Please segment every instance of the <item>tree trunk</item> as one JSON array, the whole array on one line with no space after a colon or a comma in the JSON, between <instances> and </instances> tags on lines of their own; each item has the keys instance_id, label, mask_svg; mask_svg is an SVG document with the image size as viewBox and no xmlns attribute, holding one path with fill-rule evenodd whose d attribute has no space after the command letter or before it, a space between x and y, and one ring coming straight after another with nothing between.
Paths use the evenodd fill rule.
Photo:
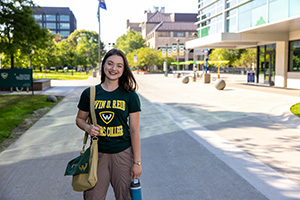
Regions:
<instances>
[{"instance_id":1,"label":"tree trunk","mask_svg":"<svg viewBox=\"0 0 300 200\"><path fill-rule=\"evenodd\" d=\"M14 54L11 54L11 69L15 68L14 67Z\"/></svg>"}]
</instances>

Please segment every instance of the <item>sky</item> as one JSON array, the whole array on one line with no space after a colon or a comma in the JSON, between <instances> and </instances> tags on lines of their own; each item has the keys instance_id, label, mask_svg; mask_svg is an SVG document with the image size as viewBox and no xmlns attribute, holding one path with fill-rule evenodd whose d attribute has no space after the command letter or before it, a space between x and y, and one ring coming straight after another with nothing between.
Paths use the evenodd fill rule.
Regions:
<instances>
[{"instance_id":1,"label":"sky","mask_svg":"<svg viewBox=\"0 0 300 200\"><path fill-rule=\"evenodd\" d=\"M107 10L102 9L100 10L101 30L101 41L105 43L106 47L110 43L114 43L119 37L126 33L126 23L128 18L130 22L140 22L144 21L144 11L149 10L153 12L153 6L160 7L165 7L165 13L197 13L197 4L198 0L184 0L186 1L178 0L105 0ZM33 0L34 3L42 7L69 7L75 16L77 20L77 29L82 31L82 29L99 32L99 27L98 23L97 14L98 0Z\"/></svg>"}]
</instances>

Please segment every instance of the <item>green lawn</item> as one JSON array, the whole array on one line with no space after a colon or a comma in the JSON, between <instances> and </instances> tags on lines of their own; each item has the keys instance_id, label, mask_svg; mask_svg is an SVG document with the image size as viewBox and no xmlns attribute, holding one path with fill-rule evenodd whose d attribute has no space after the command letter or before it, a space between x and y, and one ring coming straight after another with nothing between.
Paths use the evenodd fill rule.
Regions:
<instances>
[{"instance_id":1,"label":"green lawn","mask_svg":"<svg viewBox=\"0 0 300 200\"><path fill-rule=\"evenodd\" d=\"M292 113L299 117L300 117L300 103L296 103L298 104L293 105L290 109Z\"/></svg>"},{"instance_id":2,"label":"green lawn","mask_svg":"<svg viewBox=\"0 0 300 200\"><path fill-rule=\"evenodd\" d=\"M70 69L68 72L63 72L62 70L56 71L54 71L48 70L47 73L38 71L34 70L36 71L33 71L33 79L47 79L64 80L71 80L82 79L86 79L93 74L91 70L87 75L86 72L75 72L73 69L73 73Z\"/></svg>"},{"instance_id":3,"label":"green lawn","mask_svg":"<svg viewBox=\"0 0 300 200\"><path fill-rule=\"evenodd\" d=\"M1 95L0 98L0 143L2 143L5 139L10 137L12 133L12 130L19 126L19 125L24 124L26 118L27 118L36 111L43 108L43 111L39 114L45 114L55 105L63 98L61 97L57 97L59 101L55 102L50 102L46 101L48 96L44 95ZM25 126L26 129L30 128Z\"/></svg>"}]
</instances>

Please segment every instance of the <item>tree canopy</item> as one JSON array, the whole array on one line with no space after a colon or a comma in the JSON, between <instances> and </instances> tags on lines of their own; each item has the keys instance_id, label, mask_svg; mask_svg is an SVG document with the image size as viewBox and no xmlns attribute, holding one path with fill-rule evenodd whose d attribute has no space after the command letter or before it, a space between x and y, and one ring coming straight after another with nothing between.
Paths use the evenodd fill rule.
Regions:
<instances>
[{"instance_id":1,"label":"tree canopy","mask_svg":"<svg viewBox=\"0 0 300 200\"><path fill-rule=\"evenodd\" d=\"M11 68L14 68L14 58L15 54L21 53L29 55L33 49L38 48L45 47L47 39L47 34L48 30L39 26L35 21L31 14L33 13L32 8L35 6L32 0L12 0L8 1L0 0L0 53L4 53L11 56Z\"/></svg>"},{"instance_id":2,"label":"tree canopy","mask_svg":"<svg viewBox=\"0 0 300 200\"><path fill-rule=\"evenodd\" d=\"M122 36L118 38L114 47L119 49L123 51L126 54L128 54L134 51L143 47L146 47L145 43L146 43L145 39L137 32L133 30L130 30L127 34L123 34Z\"/></svg>"}]
</instances>

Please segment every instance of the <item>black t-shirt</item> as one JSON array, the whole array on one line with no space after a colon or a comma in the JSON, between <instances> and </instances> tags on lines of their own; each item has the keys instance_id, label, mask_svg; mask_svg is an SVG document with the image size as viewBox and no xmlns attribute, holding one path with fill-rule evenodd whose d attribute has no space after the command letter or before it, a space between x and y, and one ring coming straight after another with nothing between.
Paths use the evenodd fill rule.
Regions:
<instances>
[{"instance_id":1,"label":"black t-shirt","mask_svg":"<svg viewBox=\"0 0 300 200\"><path fill-rule=\"evenodd\" d=\"M118 88L112 92L108 92L103 89L100 84L96 85L95 106L95 111L98 125L101 127L98 137L99 138L98 143L99 152L108 153L117 153L122 151L128 148L131 144L129 128L128 121L129 113L132 113L141 111L140 101L138 96L136 92L124 92ZM83 111L90 112L90 88L86 88L82 93L79 101L78 108Z\"/></svg>"}]
</instances>

